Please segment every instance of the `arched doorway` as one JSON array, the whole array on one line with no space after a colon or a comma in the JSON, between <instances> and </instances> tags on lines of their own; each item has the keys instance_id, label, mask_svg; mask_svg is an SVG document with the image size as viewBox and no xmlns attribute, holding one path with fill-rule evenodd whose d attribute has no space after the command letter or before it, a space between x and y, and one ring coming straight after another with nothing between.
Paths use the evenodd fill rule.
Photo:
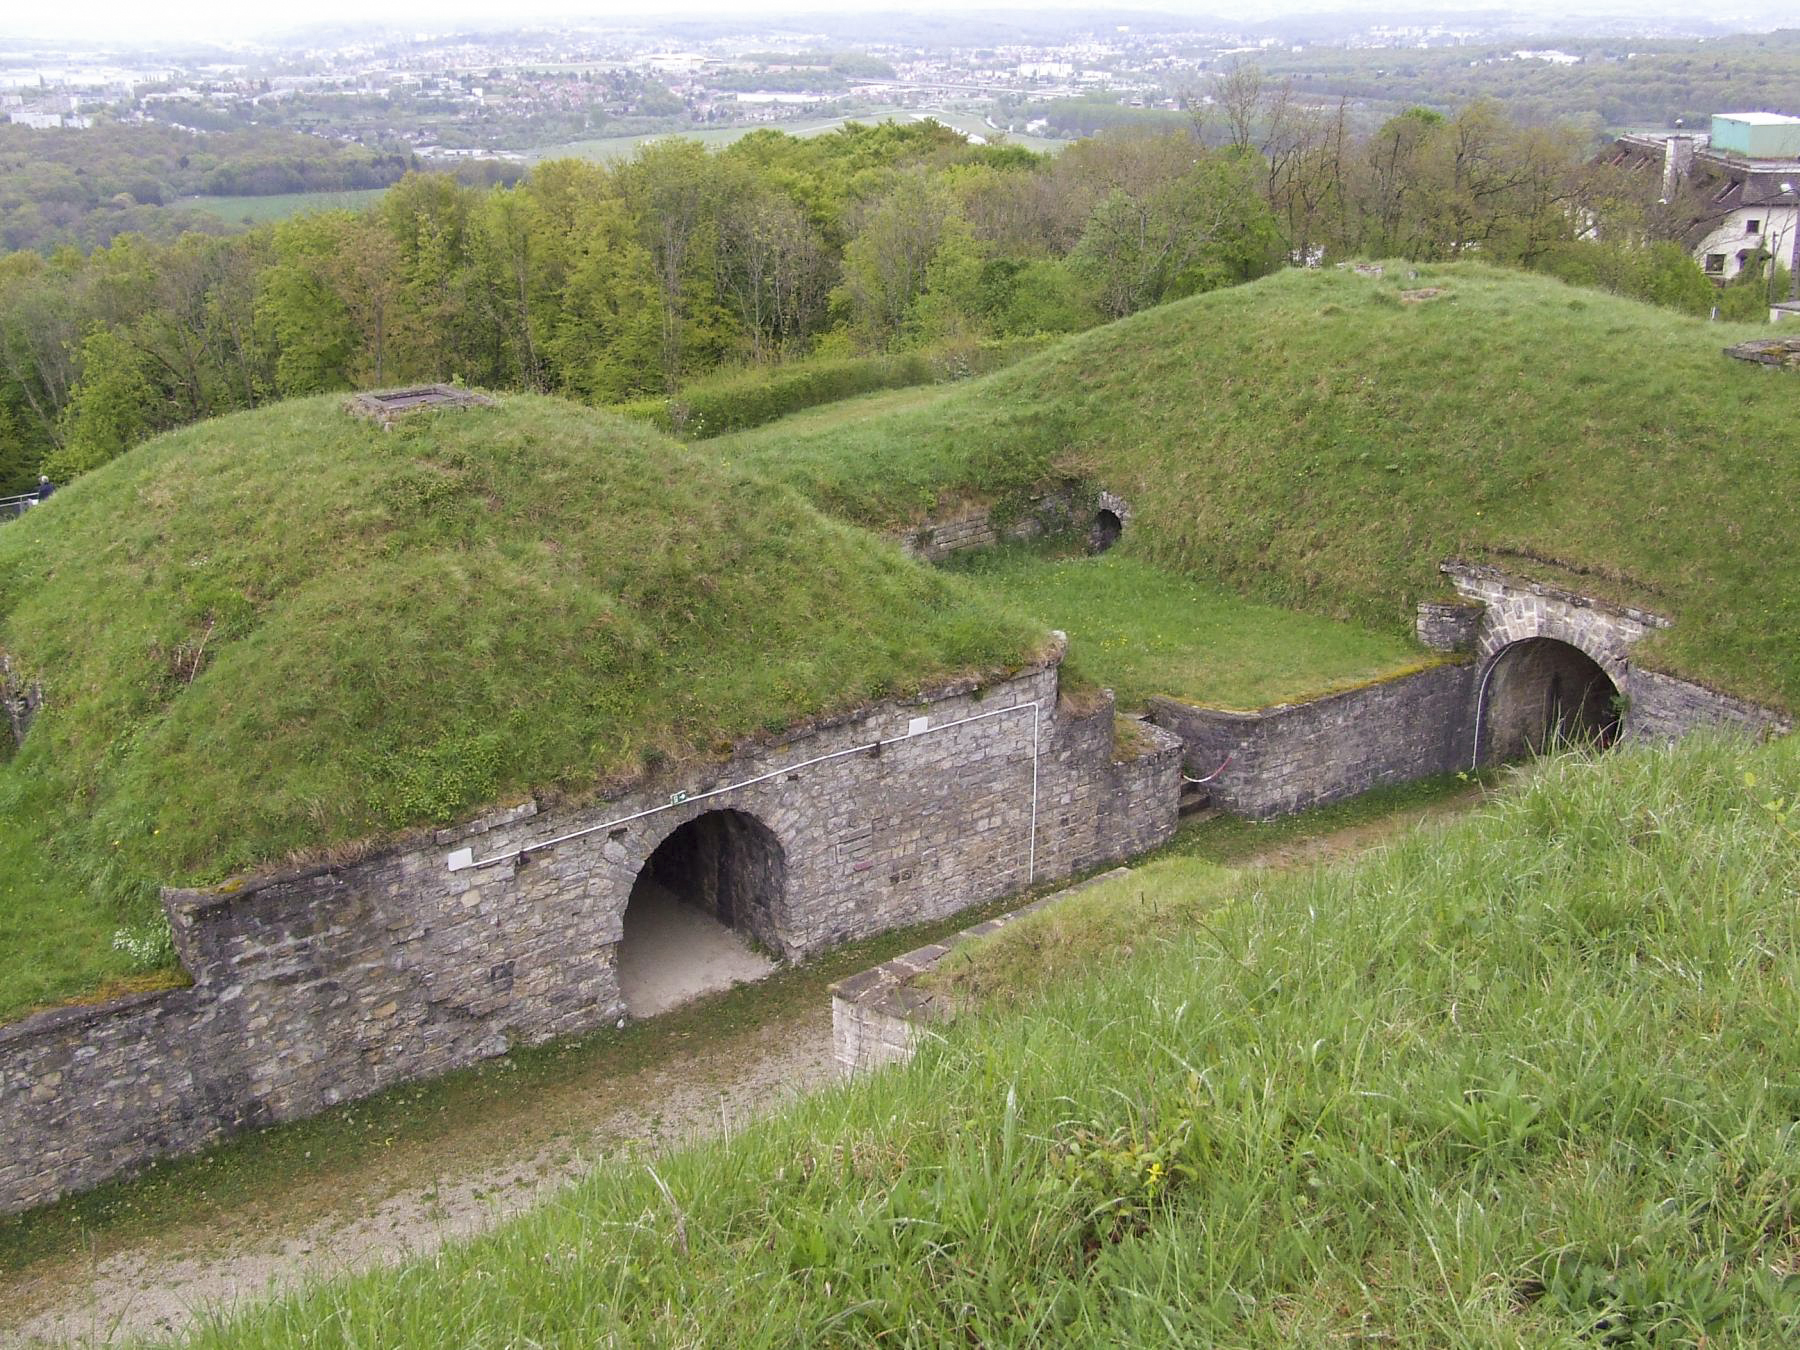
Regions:
<instances>
[{"instance_id":1,"label":"arched doorway","mask_svg":"<svg viewBox=\"0 0 1800 1350\"><path fill-rule=\"evenodd\" d=\"M618 949L618 981L629 1014L638 1017L655 1015L699 995L765 977L775 968L773 960L750 945L754 939L772 948L777 945L776 922L786 882L786 857L777 837L754 816L735 810L710 811L678 827L653 851L639 872L623 917L623 936Z\"/></svg>"},{"instance_id":2,"label":"arched doorway","mask_svg":"<svg viewBox=\"0 0 1800 1350\"><path fill-rule=\"evenodd\" d=\"M1621 718L1618 687L1598 662L1577 647L1556 639L1540 637L1513 642L1495 656L1483 679L1479 717L1480 758L1487 761L1514 759L1567 745L1583 744L1605 749L1618 738Z\"/></svg>"},{"instance_id":3,"label":"arched doorway","mask_svg":"<svg viewBox=\"0 0 1800 1350\"><path fill-rule=\"evenodd\" d=\"M1095 554L1104 553L1117 543L1123 532L1123 521L1119 514L1111 509L1103 508L1097 512L1089 533L1089 552Z\"/></svg>"}]
</instances>

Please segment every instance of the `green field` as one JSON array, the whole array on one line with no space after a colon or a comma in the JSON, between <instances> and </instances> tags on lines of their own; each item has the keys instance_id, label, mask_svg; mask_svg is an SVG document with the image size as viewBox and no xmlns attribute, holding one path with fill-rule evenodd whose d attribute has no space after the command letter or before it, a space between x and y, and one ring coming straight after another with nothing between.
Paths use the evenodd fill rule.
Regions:
<instances>
[{"instance_id":1,"label":"green field","mask_svg":"<svg viewBox=\"0 0 1800 1350\"><path fill-rule=\"evenodd\" d=\"M324 396L213 420L157 439L86 475L0 534L0 645L22 679L41 678L50 695L22 750L0 762L0 1019L126 975L173 970L157 885L211 881L270 860L302 860L538 789L575 801L608 791L644 772L717 757L728 744L871 699L908 694L961 672L1005 672L1046 647L1045 629L1001 612L970 584L911 562L873 536L825 519L801 498L722 466L715 457L618 418L553 399L509 394L498 408L413 417L391 432L342 412L342 396Z\"/></svg>"},{"instance_id":2,"label":"green field","mask_svg":"<svg viewBox=\"0 0 1800 1350\"><path fill-rule=\"evenodd\" d=\"M1470 820L1421 831L1350 868L1269 875L1171 859L1034 916L952 965L947 979L986 1006L926 1041L915 1064L815 1096L731 1138L645 1161L614 1158L548 1206L424 1261L327 1282L216 1322L192 1338L198 1346L435 1345L1094 1345L1791 1346L1800 1323L1794 1252L1800 1155L1800 912L1792 903L1800 830L1767 800L1800 788L1800 746L1790 740L1757 750L1722 743L1554 761Z\"/></svg>"},{"instance_id":3,"label":"green field","mask_svg":"<svg viewBox=\"0 0 1800 1350\"><path fill-rule=\"evenodd\" d=\"M180 198L174 203L175 207L204 211L235 224L257 224L284 219L303 213L344 209L357 210L376 202L386 192L385 188L279 194L261 196L195 196Z\"/></svg>"},{"instance_id":4,"label":"green field","mask_svg":"<svg viewBox=\"0 0 1800 1350\"><path fill-rule=\"evenodd\" d=\"M1298 269L1161 307L1071 338L1021 363L917 405L847 423L780 422L712 443L724 455L798 487L834 515L884 528L916 524L940 502L1022 499L1045 484L1075 480L1109 488L1134 504L1133 555L1178 575L1222 584L1251 597L1401 635L1411 631L1418 600L1448 594L1438 564L1457 555L1662 612L1676 622L1637 649L1650 665L1779 705L1800 707L1800 567L1791 504L1800 498L1800 460L1791 451L1796 382L1721 356L1720 346L1764 331L1707 322L1520 272L1477 265L1390 265L1382 278Z\"/></svg>"},{"instance_id":5,"label":"green field","mask_svg":"<svg viewBox=\"0 0 1800 1350\"><path fill-rule=\"evenodd\" d=\"M1016 545L969 555L949 565L990 593L997 602L1071 637L1065 669L1078 679L1113 688L1122 708L1139 708L1152 695L1166 695L1207 706L1248 709L1319 696L1425 666L1431 659L1409 640L1251 601L1222 587L1177 576L1129 556L1129 540L1100 557L1050 557L1035 549Z\"/></svg>"}]
</instances>

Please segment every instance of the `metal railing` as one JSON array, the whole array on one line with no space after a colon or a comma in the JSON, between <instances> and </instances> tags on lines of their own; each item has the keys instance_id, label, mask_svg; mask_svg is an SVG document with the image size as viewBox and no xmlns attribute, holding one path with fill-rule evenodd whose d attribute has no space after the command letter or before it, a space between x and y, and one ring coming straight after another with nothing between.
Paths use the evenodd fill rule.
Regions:
<instances>
[{"instance_id":1,"label":"metal railing","mask_svg":"<svg viewBox=\"0 0 1800 1350\"><path fill-rule=\"evenodd\" d=\"M0 497L0 524L19 518L32 506L36 504L37 498L35 492L13 496Z\"/></svg>"}]
</instances>

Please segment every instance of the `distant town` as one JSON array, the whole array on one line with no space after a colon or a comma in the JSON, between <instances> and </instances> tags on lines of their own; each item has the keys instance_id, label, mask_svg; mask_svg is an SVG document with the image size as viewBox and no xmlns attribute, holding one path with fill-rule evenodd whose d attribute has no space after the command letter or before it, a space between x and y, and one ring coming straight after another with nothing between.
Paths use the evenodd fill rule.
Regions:
<instances>
[{"instance_id":1,"label":"distant town","mask_svg":"<svg viewBox=\"0 0 1800 1350\"><path fill-rule=\"evenodd\" d=\"M1305 28L1225 30L1184 27L1175 20L1127 24L1099 14L1017 30L973 23L966 34L898 31L886 41L840 26L708 32L703 25L613 30L575 27L507 32L379 33L347 31L290 41L154 51L44 45L0 51L0 110L11 123L37 129L87 128L99 122L164 125L197 133L267 126L434 159L492 158L525 161L599 139L779 126L814 131L851 119L935 117L981 142L1005 137L1037 149L1118 126L1183 118L1207 101L1210 78L1238 62L1290 73L1314 98L1353 97L1351 75L1388 81L1416 66L1416 54L1438 54L1438 69L1627 66L1655 52L1655 32L1554 45L1475 17L1442 24L1350 23L1309 35ZM1705 41L1702 23L1667 33L1670 40ZM1408 56L1406 64L1381 65L1384 52Z\"/></svg>"}]
</instances>

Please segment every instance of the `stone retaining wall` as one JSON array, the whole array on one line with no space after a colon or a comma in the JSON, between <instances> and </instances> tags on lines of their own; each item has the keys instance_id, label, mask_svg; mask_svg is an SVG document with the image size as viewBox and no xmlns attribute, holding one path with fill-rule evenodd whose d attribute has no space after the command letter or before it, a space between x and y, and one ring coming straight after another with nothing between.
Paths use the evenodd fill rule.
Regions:
<instances>
[{"instance_id":1,"label":"stone retaining wall","mask_svg":"<svg viewBox=\"0 0 1800 1350\"><path fill-rule=\"evenodd\" d=\"M1110 510L1128 525L1133 511L1127 501L1108 491L1088 492L1071 488L1043 493L1032 499L1024 511L997 520L992 505L966 505L891 535L909 556L937 565L957 553L992 547L1000 543L1026 540L1073 529L1088 529L1100 510Z\"/></svg>"},{"instance_id":2,"label":"stone retaining wall","mask_svg":"<svg viewBox=\"0 0 1800 1350\"><path fill-rule=\"evenodd\" d=\"M834 1060L842 1074L851 1075L890 1064L910 1062L928 1025L948 1021L953 1011L946 1000L916 985L919 976L935 969L957 944L991 935L1022 917L1090 887L1130 874L1128 868L1117 868L957 933L944 942L926 945L831 985Z\"/></svg>"},{"instance_id":3,"label":"stone retaining wall","mask_svg":"<svg viewBox=\"0 0 1800 1350\"><path fill-rule=\"evenodd\" d=\"M1792 721L1786 715L1683 679L1641 667L1631 669L1625 723L1628 735L1655 742L1670 742L1700 727L1717 727L1748 732L1754 735L1787 734L1793 730Z\"/></svg>"},{"instance_id":4,"label":"stone retaining wall","mask_svg":"<svg viewBox=\"0 0 1800 1350\"><path fill-rule=\"evenodd\" d=\"M474 1063L510 1047L610 1024L624 1013L615 966L625 906L641 867L676 827L718 808L753 816L779 841L785 880L759 935L790 959L891 927L931 919L1165 840L1175 830L1180 749L1167 739L1125 764L1114 764L1110 698L1079 715L1058 704L1058 650L1044 663L985 689L964 682L917 703L886 703L748 750L707 774L637 791L586 811L541 813L531 801L354 864L201 891L166 891L164 901L192 988L40 1014L0 1030L0 1213L20 1210L253 1125L296 1118L404 1081Z\"/></svg>"},{"instance_id":5,"label":"stone retaining wall","mask_svg":"<svg viewBox=\"0 0 1800 1350\"><path fill-rule=\"evenodd\" d=\"M1379 786L1409 781L1465 767L1469 764L1473 666L1448 664L1305 703L1276 706L1249 712L1206 709L1164 698L1151 699L1150 718L1183 740L1189 774L1204 777L1226 765L1209 787L1213 804L1231 813L1259 820L1352 796Z\"/></svg>"}]
</instances>

